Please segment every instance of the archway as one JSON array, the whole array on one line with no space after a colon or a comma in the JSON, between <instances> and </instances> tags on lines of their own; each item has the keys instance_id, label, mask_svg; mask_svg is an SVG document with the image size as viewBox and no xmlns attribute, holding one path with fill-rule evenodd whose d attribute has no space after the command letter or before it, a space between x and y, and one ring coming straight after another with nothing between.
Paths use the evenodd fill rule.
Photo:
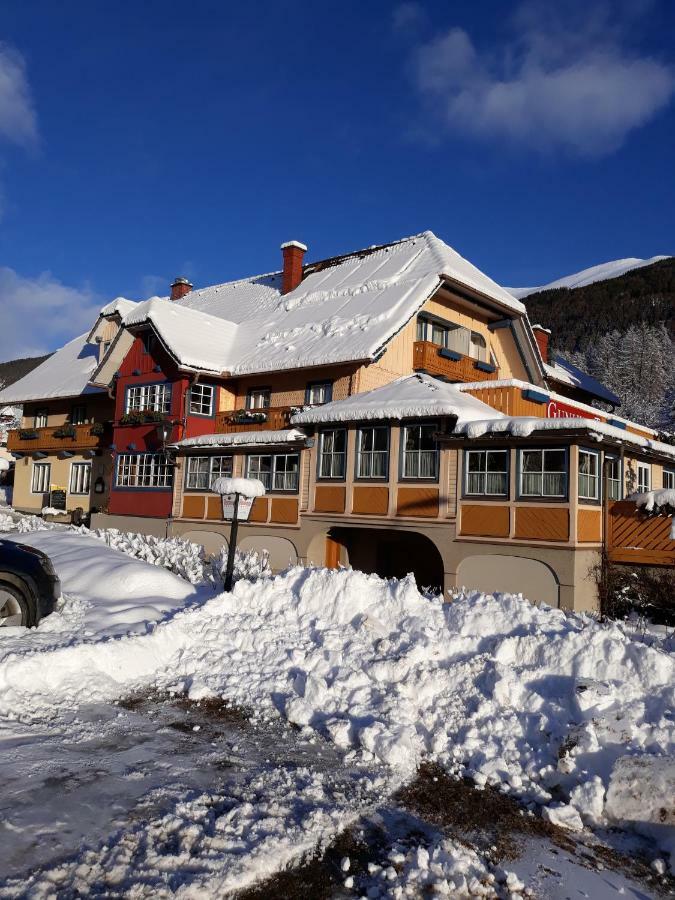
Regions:
<instances>
[{"instance_id":1,"label":"archway","mask_svg":"<svg viewBox=\"0 0 675 900\"><path fill-rule=\"evenodd\" d=\"M559 606L559 585L557 577L552 569L543 562L530 558L497 554L487 554L468 557L459 564L457 572L457 586L489 593L498 592L520 594L534 603L542 602L555 607Z\"/></svg>"}]
</instances>

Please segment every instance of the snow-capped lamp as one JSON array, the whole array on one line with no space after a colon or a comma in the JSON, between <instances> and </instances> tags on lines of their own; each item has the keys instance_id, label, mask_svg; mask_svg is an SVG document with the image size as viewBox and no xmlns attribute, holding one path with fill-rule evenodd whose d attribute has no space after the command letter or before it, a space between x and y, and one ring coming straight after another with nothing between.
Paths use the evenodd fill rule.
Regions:
<instances>
[{"instance_id":1,"label":"snow-capped lamp","mask_svg":"<svg viewBox=\"0 0 675 900\"><path fill-rule=\"evenodd\" d=\"M262 497L265 493L265 486L259 479L222 477L215 480L211 487L211 491L221 495L223 520L230 520L231 524L227 563L224 584L224 590L228 593L232 588L238 526L238 522L248 520L253 503L256 497Z\"/></svg>"}]
</instances>

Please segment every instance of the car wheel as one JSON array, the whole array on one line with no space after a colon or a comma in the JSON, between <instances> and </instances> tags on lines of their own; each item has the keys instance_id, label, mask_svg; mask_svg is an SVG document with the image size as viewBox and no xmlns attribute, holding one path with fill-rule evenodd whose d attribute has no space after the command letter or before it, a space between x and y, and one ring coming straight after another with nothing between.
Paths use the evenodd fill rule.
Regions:
<instances>
[{"instance_id":1,"label":"car wheel","mask_svg":"<svg viewBox=\"0 0 675 900\"><path fill-rule=\"evenodd\" d=\"M32 596L24 593L14 586L0 581L0 627L19 626L33 627L39 620L39 614L37 604Z\"/></svg>"}]
</instances>

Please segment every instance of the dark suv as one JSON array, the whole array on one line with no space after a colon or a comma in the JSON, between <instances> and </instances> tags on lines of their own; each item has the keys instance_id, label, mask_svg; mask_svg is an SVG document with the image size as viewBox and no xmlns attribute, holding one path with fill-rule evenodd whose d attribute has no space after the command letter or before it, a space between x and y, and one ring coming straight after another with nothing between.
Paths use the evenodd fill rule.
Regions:
<instances>
[{"instance_id":1,"label":"dark suv","mask_svg":"<svg viewBox=\"0 0 675 900\"><path fill-rule=\"evenodd\" d=\"M42 618L52 612L56 601L60 596L60 584L49 557L33 547L12 541L0 540L0 627L20 625L30 627L37 625Z\"/></svg>"}]
</instances>

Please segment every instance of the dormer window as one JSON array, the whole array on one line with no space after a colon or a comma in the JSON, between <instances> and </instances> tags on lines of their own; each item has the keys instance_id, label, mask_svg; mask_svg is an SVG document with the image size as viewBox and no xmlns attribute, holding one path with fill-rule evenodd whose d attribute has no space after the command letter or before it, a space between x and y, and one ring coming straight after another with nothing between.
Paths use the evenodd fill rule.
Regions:
<instances>
[{"instance_id":1,"label":"dormer window","mask_svg":"<svg viewBox=\"0 0 675 900\"><path fill-rule=\"evenodd\" d=\"M155 336L153 332L148 331L143 333L141 338L143 346L143 350L145 354L151 354L155 347Z\"/></svg>"},{"instance_id":2,"label":"dormer window","mask_svg":"<svg viewBox=\"0 0 675 900\"><path fill-rule=\"evenodd\" d=\"M428 316L420 315L417 320L417 340L430 342L438 346L484 362L488 362L488 352L487 343L484 336L480 333L454 323Z\"/></svg>"}]
</instances>

